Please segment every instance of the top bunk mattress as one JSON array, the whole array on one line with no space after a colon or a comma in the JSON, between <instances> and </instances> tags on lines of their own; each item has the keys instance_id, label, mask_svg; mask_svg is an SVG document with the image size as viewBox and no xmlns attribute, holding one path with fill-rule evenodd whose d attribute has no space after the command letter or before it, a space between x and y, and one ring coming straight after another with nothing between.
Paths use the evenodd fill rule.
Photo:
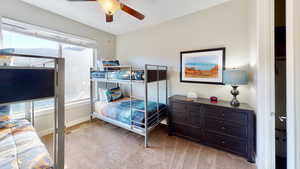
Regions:
<instances>
[{"instance_id":1,"label":"top bunk mattress","mask_svg":"<svg viewBox=\"0 0 300 169\"><path fill-rule=\"evenodd\" d=\"M140 127L144 127L143 123L145 122L145 116L144 112L145 106L144 100L133 99L132 101L129 100L131 99L126 97L113 102L108 103L100 102L95 103L95 109L96 113L114 120L124 123L128 125L134 125ZM148 109L148 125L150 126L156 122L156 121L164 118L167 114L167 106L164 104L159 103L159 111L157 111L157 104L158 103L149 101L147 109ZM131 113L130 104L132 104L132 116L131 118Z\"/></svg>"},{"instance_id":2,"label":"top bunk mattress","mask_svg":"<svg viewBox=\"0 0 300 169\"><path fill-rule=\"evenodd\" d=\"M91 78L109 79L110 80L131 80L129 79L136 80L144 80L144 71L142 70L135 70L130 73L130 71L126 70L117 70L111 71L112 70L108 71L92 71L91 74Z\"/></svg>"},{"instance_id":3,"label":"top bunk mattress","mask_svg":"<svg viewBox=\"0 0 300 169\"><path fill-rule=\"evenodd\" d=\"M103 70L105 71L91 71L91 79L95 79L112 80L127 80L144 81L146 77L145 76L145 71L143 70L131 70L133 71L125 70L109 70L107 71ZM158 81L162 80L166 80L167 76L167 70L147 70L147 81L150 82Z\"/></svg>"}]
</instances>

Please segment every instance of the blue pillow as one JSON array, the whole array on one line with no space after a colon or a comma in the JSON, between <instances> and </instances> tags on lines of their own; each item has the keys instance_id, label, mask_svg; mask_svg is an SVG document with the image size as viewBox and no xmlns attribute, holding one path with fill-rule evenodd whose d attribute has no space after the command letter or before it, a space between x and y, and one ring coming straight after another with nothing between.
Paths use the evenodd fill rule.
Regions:
<instances>
[{"instance_id":1,"label":"blue pillow","mask_svg":"<svg viewBox=\"0 0 300 169\"><path fill-rule=\"evenodd\" d=\"M102 61L103 66L120 66L119 60L111 60L109 61ZM121 70L118 68L105 68L105 70Z\"/></svg>"},{"instance_id":2,"label":"blue pillow","mask_svg":"<svg viewBox=\"0 0 300 169\"><path fill-rule=\"evenodd\" d=\"M115 101L123 97L122 92L120 88L121 87L116 87L118 88L114 88L110 89L108 93L109 93L110 102L111 101Z\"/></svg>"},{"instance_id":3,"label":"blue pillow","mask_svg":"<svg viewBox=\"0 0 300 169\"><path fill-rule=\"evenodd\" d=\"M144 80L144 71L138 71L134 72L135 81L136 80Z\"/></svg>"},{"instance_id":4,"label":"blue pillow","mask_svg":"<svg viewBox=\"0 0 300 169\"><path fill-rule=\"evenodd\" d=\"M112 60L108 61L102 61L102 64L105 66L119 66L120 64L119 65L119 60Z\"/></svg>"}]
</instances>

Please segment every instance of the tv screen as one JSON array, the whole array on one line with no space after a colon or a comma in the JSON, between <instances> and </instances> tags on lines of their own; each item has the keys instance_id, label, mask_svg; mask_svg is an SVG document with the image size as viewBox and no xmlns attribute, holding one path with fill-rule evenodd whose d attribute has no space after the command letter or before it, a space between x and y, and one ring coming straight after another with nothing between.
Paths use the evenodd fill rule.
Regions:
<instances>
[{"instance_id":1,"label":"tv screen","mask_svg":"<svg viewBox=\"0 0 300 169\"><path fill-rule=\"evenodd\" d=\"M52 97L54 97L55 93L55 73L54 69L24 69L20 68L14 69L10 68L0 69L0 104L7 103L22 101Z\"/></svg>"}]
</instances>

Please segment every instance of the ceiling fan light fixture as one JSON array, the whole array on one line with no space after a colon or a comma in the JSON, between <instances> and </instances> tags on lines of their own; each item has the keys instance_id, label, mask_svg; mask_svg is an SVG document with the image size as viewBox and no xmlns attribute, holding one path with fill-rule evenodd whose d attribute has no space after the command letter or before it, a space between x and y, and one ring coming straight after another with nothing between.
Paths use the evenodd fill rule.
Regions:
<instances>
[{"instance_id":1,"label":"ceiling fan light fixture","mask_svg":"<svg viewBox=\"0 0 300 169\"><path fill-rule=\"evenodd\" d=\"M117 0L97 0L101 6L104 10L106 14L111 15L113 15L117 10L121 9L121 5L119 1Z\"/></svg>"}]
</instances>

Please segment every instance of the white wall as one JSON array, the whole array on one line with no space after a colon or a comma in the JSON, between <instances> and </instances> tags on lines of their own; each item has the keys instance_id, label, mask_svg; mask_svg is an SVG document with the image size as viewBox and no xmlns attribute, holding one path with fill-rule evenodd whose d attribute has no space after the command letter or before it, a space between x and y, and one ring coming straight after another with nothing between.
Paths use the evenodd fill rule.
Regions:
<instances>
[{"instance_id":1,"label":"white wall","mask_svg":"<svg viewBox=\"0 0 300 169\"><path fill-rule=\"evenodd\" d=\"M5 17L19 21L47 28L69 34L71 34L83 37L94 40L96 40L99 46L98 50L99 56L108 57L115 57L115 36L109 33L104 32L90 27L77 22L47 11L40 8L34 7L23 2L19 0L1 0L0 5L0 17Z\"/></svg>"},{"instance_id":2,"label":"white wall","mask_svg":"<svg viewBox=\"0 0 300 169\"><path fill-rule=\"evenodd\" d=\"M216 96L225 100L229 100L233 97L229 94L231 89L229 86L210 85L202 84L180 83L179 80L180 51L203 49L221 47L226 47L226 67L229 68L235 67L249 69L250 58L249 51L249 45L248 0L233 0L223 4L189 15L182 17L154 26L126 34L117 37L117 56L122 64L130 63L139 65L147 63L150 64L162 64L170 66L169 76L170 80L170 95L179 94L185 94L190 91L197 92L199 96L204 97ZM244 86L240 88L240 94L239 99L243 102L251 102L251 86Z\"/></svg>"}]
</instances>

